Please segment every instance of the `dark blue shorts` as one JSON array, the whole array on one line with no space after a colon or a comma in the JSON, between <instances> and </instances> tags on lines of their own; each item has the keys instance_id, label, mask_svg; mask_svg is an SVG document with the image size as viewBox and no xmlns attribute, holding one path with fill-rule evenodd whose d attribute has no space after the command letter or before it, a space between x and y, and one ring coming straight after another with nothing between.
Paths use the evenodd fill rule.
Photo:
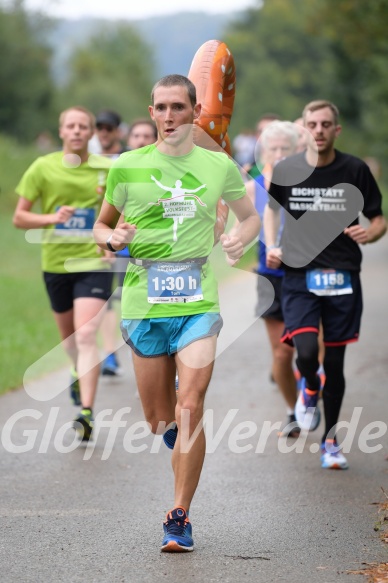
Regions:
<instances>
[{"instance_id":1,"label":"dark blue shorts","mask_svg":"<svg viewBox=\"0 0 388 583\"><path fill-rule=\"evenodd\" d=\"M283 279L282 294L282 306L285 324L285 331L281 341L292 344L292 339L295 335L306 332L314 332L318 334L320 322L322 322L324 341L325 346L338 346L358 341L363 305L360 277L358 272L351 272L351 280L353 293L349 294L332 296L318 296L307 289L305 273L286 273Z\"/></svg>"},{"instance_id":2,"label":"dark blue shorts","mask_svg":"<svg viewBox=\"0 0 388 583\"><path fill-rule=\"evenodd\" d=\"M274 319L283 323L284 320L281 303L282 285L282 277L266 274L259 274L257 283L258 301L255 312L255 315L264 319Z\"/></svg>"}]
</instances>

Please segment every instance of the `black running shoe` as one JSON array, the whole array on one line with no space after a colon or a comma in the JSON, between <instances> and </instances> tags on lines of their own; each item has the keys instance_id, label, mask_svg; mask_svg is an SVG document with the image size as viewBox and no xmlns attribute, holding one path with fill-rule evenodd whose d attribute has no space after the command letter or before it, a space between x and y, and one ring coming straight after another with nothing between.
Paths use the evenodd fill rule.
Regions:
<instances>
[{"instance_id":1,"label":"black running shoe","mask_svg":"<svg viewBox=\"0 0 388 583\"><path fill-rule=\"evenodd\" d=\"M74 419L73 426L77 433L81 441L87 441L91 440L92 433L94 425L94 421L91 409L87 408L83 408L77 417Z\"/></svg>"},{"instance_id":2,"label":"black running shoe","mask_svg":"<svg viewBox=\"0 0 388 583\"><path fill-rule=\"evenodd\" d=\"M301 429L297 422L294 414L290 414L286 423L284 427L278 434L279 437L294 438L298 438L300 434L301 430Z\"/></svg>"},{"instance_id":3,"label":"black running shoe","mask_svg":"<svg viewBox=\"0 0 388 583\"><path fill-rule=\"evenodd\" d=\"M70 386L69 384L70 392L70 398L74 406L81 406L80 388L78 376L76 371L73 367L71 370Z\"/></svg>"}]
</instances>

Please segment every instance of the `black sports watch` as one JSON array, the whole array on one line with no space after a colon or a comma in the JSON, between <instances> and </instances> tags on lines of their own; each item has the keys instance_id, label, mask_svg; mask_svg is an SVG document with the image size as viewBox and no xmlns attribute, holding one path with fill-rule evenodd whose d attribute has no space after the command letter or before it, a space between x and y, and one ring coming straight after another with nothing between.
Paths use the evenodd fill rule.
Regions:
<instances>
[{"instance_id":1,"label":"black sports watch","mask_svg":"<svg viewBox=\"0 0 388 583\"><path fill-rule=\"evenodd\" d=\"M118 250L113 247L111 243L111 241L113 234L111 234L106 241L106 245L111 252L116 253Z\"/></svg>"}]
</instances>

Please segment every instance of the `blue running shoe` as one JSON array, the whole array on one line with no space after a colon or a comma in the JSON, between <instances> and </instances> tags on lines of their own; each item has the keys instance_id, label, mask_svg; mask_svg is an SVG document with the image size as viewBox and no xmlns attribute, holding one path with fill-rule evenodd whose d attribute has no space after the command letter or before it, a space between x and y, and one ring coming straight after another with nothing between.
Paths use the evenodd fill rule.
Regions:
<instances>
[{"instance_id":1,"label":"blue running shoe","mask_svg":"<svg viewBox=\"0 0 388 583\"><path fill-rule=\"evenodd\" d=\"M184 508L178 507L169 512L166 517L166 521L163 523L164 535L161 550L163 552L189 552L193 551L192 527L186 512Z\"/></svg>"},{"instance_id":2,"label":"blue running shoe","mask_svg":"<svg viewBox=\"0 0 388 583\"><path fill-rule=\"evenodd\" d=\"M298 393L301 390L302 384L306 382L306 381L301 375L296 366L294 369L294 374L296 382L297 390ZM323 365L320 365L318 370L317 373L320 378L320 384L321 382L320 390L321 392L324 387L326 379L326 375L324 370Z\"/></svg>"},{"instance_id":3,"label":"blue running shoe","mask_svg":"<svg viewBox=\"0 0 388 583\"><path fill-rule=\"evenodd\" d=\"M94 420L92 414L91 408L83 408L77 417L74 419L73 426L77 433L80 440L84 442L89 442L92 438L92 433L94 425Z\"/></svg>"},{"instance_id":4,"label":"blue running shoe","mask_svg":"<svg viewBox=\"0 0 388 583\"><path fill-rule=\"evenodd\" d=\"M306 381L304 377L301 378L301 387L295 408L295 414L296 420L300 428L308 431L312 431L316 429L320 422L321 415L319 407L318 407L319 391L311 391L306 385Z\"/></svg>"},{"instance_id":5,"label":"blue running shoe","mask_svg":"<svg viewBox=\"0 0 388 583\"><path fill-rule=\"evenodd\" d=\"M327 439L321 446L321 467L325 469L348 469L348 464L347 460L334 440Z\"/></svg>"},{"instance_id":6,"label":"blue running shoe","mask_svg":"<svg viewBox=\"0 0 388 583\"><path fill-rule=\"evenodd\" d=\"M168 429L166 431L163 435L163 440L166 445L169 449L173 449L177 438L178 429L177 424L174 422L169 425L172 426Z\"/></svg>"},{"instance_id":7,"label":"blue running shoe","mask_svg":"<svg viewBox=\"0 0 388 583\"><path fill-rule=\"evenodd\" d=\"M74 367L71 370L70 385L69 383L70 393L70 398L74 406L81 406L80 388L78 376L76 371Z\"/></svg>"},{"instance_id":8,"label":"blue running shoe","mask_svg":"<svg viewBox=\"0 0 388 583\"><path fill-rule=\"evenodd\" d=\"M121 370L116 356L115 353L110 353L105 359L102 364L101 370L101 374L104 376L120 376L121 374Z\"/></svg>"}]
</instances>

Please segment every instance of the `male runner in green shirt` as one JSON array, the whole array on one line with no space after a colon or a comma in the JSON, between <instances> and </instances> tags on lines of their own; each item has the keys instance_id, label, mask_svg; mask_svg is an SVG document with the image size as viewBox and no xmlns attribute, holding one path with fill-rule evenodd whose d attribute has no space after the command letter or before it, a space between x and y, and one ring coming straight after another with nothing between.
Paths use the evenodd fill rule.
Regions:
<instances>
[{"instance_id":1,"label":"male runner in green shirt","mask_svg":"<svg viewBox=\"0 0 388 583\"><path fill-rule=\"evenodd\" d=\"M128 243L131 259L124 282L122 301L122 330L124 339L132 348L135 373L145 416L154 433L160 433L176 419L177 431L167 430L164 441L173 449L172 462L175 478L175 502L164 524L162 551L181 552L194 550L188 511L199 480L205 454L205 439L203 428L189 448L187 442L201 422L206 391L211 377L218 333L223 325L219 310L217 284L207 258L213 246L217 204L221 196L239 218L240 226L234 237L221 236L221 243L228 260L232 264L242 256L244 247L259 234L260 220L246 193L242 179L235 165L224 153L210 152L194 145L192 132L193 122L199 116L201 105L196 103L195 87L187 78L180 75L170 75L160 80L153 88L149 110L158 130L158 143L122 155L114 164L109 174L106 196L94 229L96 241L104 249L122 250ZM174 391L176 369L179 377L179 392ZM116 224L122 211L125 218L125 223Z\"/></svg>"}]
</instances>

